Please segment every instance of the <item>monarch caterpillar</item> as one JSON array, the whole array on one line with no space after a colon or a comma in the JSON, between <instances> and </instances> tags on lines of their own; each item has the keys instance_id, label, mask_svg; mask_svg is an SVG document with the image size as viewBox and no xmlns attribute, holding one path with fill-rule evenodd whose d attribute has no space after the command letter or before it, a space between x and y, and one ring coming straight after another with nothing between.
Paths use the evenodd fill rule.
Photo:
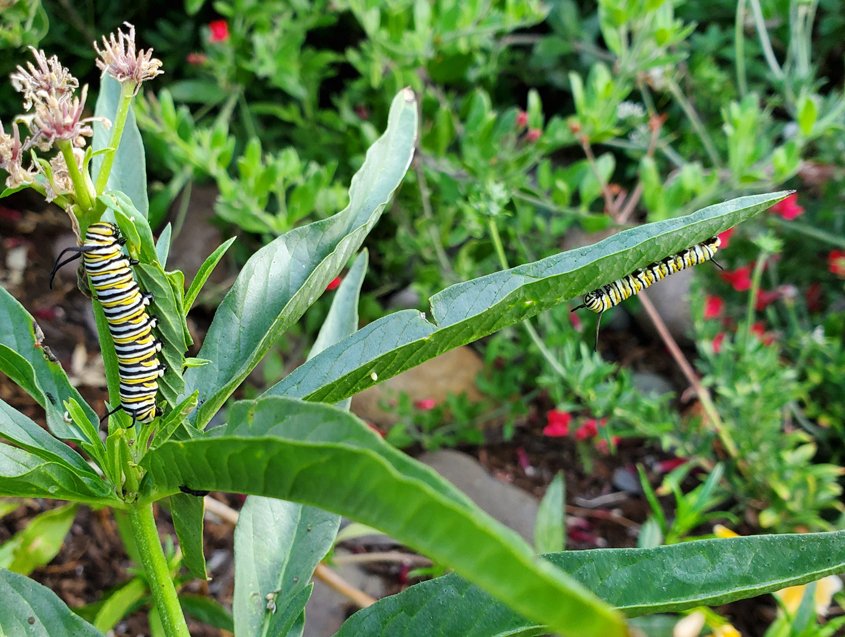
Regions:
<instances>
[{"instance_id":1,"label":"monarch caterpillar","mask_svg":"<svg viewBox=\"0 0 845 637\"><path fill-rule=\"evenodd\" d=\"M92 285L105 315L118 359L120 406L108 413L107 416L121 408L136 421L143 423L151 421L157 414L156 397L158 389L157 379L163 375L165 368L159 362L157 355L162 345L151 333L157 321L146 312L152 295L141 293L130 266L137 264L122 253L121 246L125 242L115 224L97 221L88 227L83 246L67 249L59 255L50 277L51 288L54 275L59 268L81 256ZM60 263L61 257L67 252L77 252L74 256Z\"/></svg>"},{"instance_id":2,"label":"monarch caterpillar","mask_svg":"<svg viewBox=\"0 0 845 637\"><path fill-rule=\"evenodd\" d=\"M666 277L679 271L713 259L721 244L720 238L716 236L676 254L634 271L626 276L587 293L583 298L583 303L571 311L586 308L600 315L596 330L596 340L598 340L598 332L601 316L604 312Z\"/></svg>"}]
</instances>

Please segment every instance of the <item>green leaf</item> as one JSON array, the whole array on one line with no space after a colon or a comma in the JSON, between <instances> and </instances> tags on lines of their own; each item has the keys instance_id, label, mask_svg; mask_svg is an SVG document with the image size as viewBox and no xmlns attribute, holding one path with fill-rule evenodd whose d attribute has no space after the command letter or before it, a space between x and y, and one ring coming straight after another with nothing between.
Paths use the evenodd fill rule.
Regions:
<instances>
[{"instance_id":1,"label":"green leaf","mask_svg":"<svg viewBox=\"0 0 845 637\"><path fill-rule=\"evenodd\" d=\"M790 586L807 583L828 575L845 571L845 531L829 533L760 536L694 541L648 549L602 549L566 552L545 556L551 561L608 602L631 616L663 612L675 612L703 605L714 606L771 592ZM430 634L482 636L539 628L537 624L522 619L486 594L455 575L446 575L411 587L353 615L342 627L335 637L381 633L381 628L389 626L391 636Z\"/></svg>"},{"instance_id":2,"label":"green leaf","mask_svg":"<svg viewBox=\"0 0 845 637\"><path fill-rule=\"evenodd\" d=\"M0 442L0 496L39 497L84 502L91 504L106 504L114 506L122 504L114 495L104 481L93 481L83 477L67 464L43 459L32 453Z\"/></svg>"},{"instance_id":3,"label":"green leaf","mask_svg":"<svg viewBox=\"0 0 845 637\"><path fill-rule=\"evenodd\" d=\"M225 242L212 252L204 261L190 285L184 299L184 307L186 312L190 311L199 293L214 269L236 238L232 237Z\"/></svg>"},{"instance_id":4,"label":"green leaf","mask_svg":"<svg viewBox=\"0 0 845 637\"><path fill-rule=\"evenodd\" d=\"M70 398L75 399L91 422L98 422L98 417L68 380L67 376L59 363L52 360L45 349L45 344L35 321L22 305L4 289L0 286L0 370L7 375L45 409L48 427L53 434L60 438L78 441L86 440L85 435L74 425L68 424L64 418L64 401Z\"/></svg>"},{"instance_id":5,"label":"green leaf","mask_svg":"<svg viewBox=\"0 0 845 637\"><path fill-rule=\"evenodd\" d=\"M0 438L5 438L20 447L47 461L56 462L65 465L93 487L101 482L100 478L82 457L70 447L52 436L37 424L0 399Z\"/></svg>"},{"instance_id":6,"label":"green leaf","mask_svg":"<svg viewBox=\"0 0 845 637\"><path fill-rule=\"evenodd\" d=\"M518 535L496 522L431 470L392 448L358 419L334 407L278 398L239 402L230 409L230 423L192 440L168 442L142 460L150 478L143 501L174 493L182 483L197 489L245 492L317 506L376 527L471 579L524 615L549 624L560 633L590 637L622 635L625 629L617 617L564 574L536 556Z\"/></svg>"},{"instance_id":7,"label":"green leaf","mask_svg":"<svg viewBox=\"0 0 845 637\"><path fill-rule=\"evenodd\" d=\"M231 633L234 632L234 623L231 614L220 603L215 600L205 596L180 593L179 598L183 611L193 619Z\"/></svg>"},{"instance_id":8,"label":"green leaf","mask_svg":"<svg viewBox=\"0 0 845 637\"><path fill-rule=\"evenodd\" d=\"M146 169L144 147L132 107L130 108L105 190L119 191L127 195L139 212L146 218L149 208L147 190ZM101 78L100 91L95 110L95 117L104 117L113 123L121 97L121 84L116 80L104 72ZM111 140L111 128L107 128L99 121L95 120L93 127L94 133L91 146L95 153L92 163L93 179L95 182L104 158L97 151L108 148Z\"/></svg>"},{"instance_id":9,"label":"green leaf","mask_svg":"<svg viewBox=\"0 0 845 637\"><path fill-rule=\"evenodd\" d=\"M166 267L166 263L168 258L171 245L172 225L168 223L160 234L158 239L155 245L158 262L161 264L162 268Z\"/></svg>"},{"instance_id":10,"label":"green leaf","mask_svg":"<svg viewBox=\"0 0 845 637\"><path fill-rule=\"evenodd\" d=\"M3 593L0 603L0 635L25 635L29 637L48 637L58 635L72 635L76 637L102 637L101 633L70 610L58 596L47 588L24 576L0 568L0 589Z\"/></svg>"},{"instance_id":11,"label":"green leaf","mask_svg":"<svg viewBox=\"0 0 845 637\"><path fill-rule=\"evenodd\" d=\"M0 566L23 575L28 575L34 570L49 563L59 552L75 518L78 505L64 505L37 515L29 521L25 528L17 533L0 547Z\"/></svg>"},{"instance_id":12,"label":"green leaf","mask_svg":"<svg viewBox=\"0 0 845 637\"><path fill-rule=\"evenodd\" d=\"M327 285L359 247L404 177L413 153L417 127L417 105L412 93L406 89L395 98L391 107L386 133L368 150L364 163L352 180L347 208L330 218L294 229L267 245L252 256L219 307L198 356L213 361L204 367L186 370L186 393L199 389L200 405L194 421L197 428L202 429L234 390L246 377L284 330L298 319L324 291Z\"/></svg>"},{"instance_id":13,"label":"green leaf","mask_svg":"<svg viewBox=\"0 0 845 637\"><path fill-rule=\"evenodd\" d=\"M174 407L179 401L185 386L182 374L186 352L190 343L182 300L182 291L184 287L184 277L180 271L165 273L159 264L139 263L135 269L136 278L143 289L152 295L150 314L156 317L158 321L156 331L162 343L160 358L166 367L165 375L159 379L159 394L165 398L170 407Z\"/></svg>"},{"instance_id":14,"label":"green leaf","mask_svg":"<svg viewBox=\"0 0 845 637\"><path fill-rule=\"evenodd\" d=\"M182 552L184 564L192 576L203 581L207 579L207 574L203 543L204 498L184 493L178 493L170 497L170 509L172 519Z\"/></svg>"},{"instance_id":15,"label":"green leaf","mask_svg":"<svg viewBox=\"0 0 845 637\"><path fill-rule=\"evenodd\" d=\"M550 484L540 504L535 525L534 540L535 550L539 553L549 553L562 550L565 546L565 487L563 473L558 473Z\"/></svg>"},{"instance_id":16,"label":"green leaf","mask_svg":"<svg viewBox=\"0 0 845 637\"><path fill-rule=\"evenodd\" d=\"M707 239L761 212L791 193L784 192L743 197L705 208L690 215L645 225L621 232L593 245L554 255L542 260L454 285L430 298L433 323L415 310L400 311L375 321L302 365L267 391L265 395L284 395L331 403L341 400L451 349L470 342L531 317L543 311L629 273L635 269Z\"/></svg>"},{"instance_id":17,"label":"green leaf","mask_svg":"<svg viewBox=\"0 0 845 637\"><path fill-rule=\"evenodd\" d=\"M233 603L235 633L254 636L285 635L301 616L308 598L299 599L300 593L307 589L310 595L311 577L316 566L331 548L340 523L339 516L316 508L269 498L250 496L241 511L235 533L235 589ZM268 600L275 600L273 605L268 605Z\"/></svg>"},{"instance_id":18,"label":"green leaf","mask_svg":"<svg viewBox=\"0 0 845 637\"><path fill-rule=\"evenodd\" d=\"M111 630L126 616L140 607L142 602L149 596L149 590L144 580L136 576L111 593L101 604L94 619L94 626L99 630L105 633Z\"/></svg>"}]
</instances>

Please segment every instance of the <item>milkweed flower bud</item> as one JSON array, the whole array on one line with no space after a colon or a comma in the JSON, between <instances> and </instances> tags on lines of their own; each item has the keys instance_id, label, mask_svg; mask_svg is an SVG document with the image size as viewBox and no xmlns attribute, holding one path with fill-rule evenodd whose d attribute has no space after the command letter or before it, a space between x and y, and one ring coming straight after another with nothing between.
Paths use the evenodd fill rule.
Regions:
<instances>
[{"instance_id":1,"label":"milkweed flower bud","mask_svg":"<svg viewBox=\"0 0 845 637\"><path fill-rule=\"evenodd\" d=\"M1 121L0 124L0 167L8 173L5 185L9 188L14 188L32 183L35 178L35 170L24 168L22 164L23 158L23 149L17 124L13 123L11 127L12 134L7 134Z\"/></svg>"},{"instance_id":2,"label":"milkweed flower bud","mask_svg":"<svg viewBox=\"0 0 845 637\"><path fill-rule=\"evenodd\" d=\"M35 112L29 124L32 137L26 142L26 147L34 146L43 151L49 150L57 140L69 140L74 146L79 147L84 145L84 137L90 137L94 134L91 124L96 119L102 120L102 118L82 117L87 96L87 86L83 86L80 97L59 99L52 95L48 95L42 100L36 103Z\"/></svg>"},{"instance_id":3,"label":"milkweed flower bud","mask_svg":"<svg viewBox=\"0 0 845 637\"><path fill-rule=\"evenodd\" d=\"M130 81L135 82L136 95L142 82L152 79L164 72L160 68L163 62L152 57L153 49L136 50L134 26L128 23L124 23L129 33L119 30L107 37L102 38L102 50L94 42L94 47L99 57L96 61L97 66L117 80L122 83Z\"/></svg>"},{"instance_id":4,"label":"milkweed flower bud","mask_svg":"<svg viewBox=\"0 0 845 637\"><path fill-rule=\"evenodd\" d=\"M25 68L19 65L16 72L12 73L10 77L13 88L24 95L23 107L28 110L50 96L60 101L72 95L79 85L78 80L61 64L56 56L48 58L46 52L30 47L36 64L28 62Z\"/></svg>"}]
</instances>

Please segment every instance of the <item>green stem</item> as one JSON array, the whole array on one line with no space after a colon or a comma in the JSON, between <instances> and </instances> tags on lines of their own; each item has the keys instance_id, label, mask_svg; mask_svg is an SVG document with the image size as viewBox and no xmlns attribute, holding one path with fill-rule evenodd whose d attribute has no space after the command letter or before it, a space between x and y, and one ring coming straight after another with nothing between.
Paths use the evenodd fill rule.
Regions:
<instances>
[{"instance_id":1,"label":"green stem","mask_svg":"<svg viewBox=\"0 0 845 637\"><path fill-rule=\"evenodd\" d=\"M528 319L522 321L522 325L532 341L537 347L543 357L553 370L560 376L565 378L566 372L560 363L553 354L546 346L544 342ZM504 251L502 240L494 219L488 219L488 230L496 252L500 265L504 270L509 269L507 258Z\"/></svg>"},{"instance_id":2,"label":"green stem","mask_svg":"<svg viewBox=\"0 0 845 637\"><path fill-rule=\"evenodd\" d=\"M165 632L168 637L190 637L186 622L181 609L168 564L161 545L153 513L152 504L135 504L128 508L128 518L140 557L142 566Z\"/></svg>"},{"instance_id":3,"label":"green stem","mask_svg":"<svg viewBox=\"0 0 845 637\"><path fill-rule=\"evenodd\" d=\"M762 275L768 256L768 252L762 251L757 261L753 270L749 298L746 313L745 338L746 348L751 332L751 326L753 322L755 309L760 287Z\"/></svg>"},{"instance_id":4,"label":"green stem","mask_svg":"<svg viewBox=\"0 0 845 637\"><path fill-rule=\"evenodd\" d=\"M93 211L94 205L93 199L90 191L88 181L79 169L73 151L72 143L68 140L59 140L56 144L62 154L68 169L68 173L72 181L76 200L84 215Z\"/></svg>"},{"instance_id":5,"label":"green stem","mask_svg":"<svg viewBox=\"0 0 845 637\"><path fill-rule=\"evenodd\" d=\"M747 79L744 55L744 22L746 9L745 6L745 0L738 0L735 21L735 59L738 89L740 97L744 97L747 92Z\"/></svg>"},{"instance_id":6,"label":"green stem","mask_svg":"<svg viewBox=\"0 0 845 637\"><path fill-rule=\"evenodd\" d=\"M784 73L774 53L768 33L759 0L750 0L754 21L762 49L768 65L770 69L777 79L783 79Z\"/></svg>"},{"instance_id":7,"label":"green stem","mask_svg":"<svg viewBox=\"0 0 845 637\"><path fill-rule=\"evenodd\" d=\"M694 108L689 102L674 79L670 77L667 80L667 85L671 93L682 109L694 128L702 143L709 157L712 164L717 167L722 167L722 163L714 144Z\"/></svg>"},{"instance_id":8,"label":"green stem","mask_svg":"<svg viewBox=\"0 0 845 637\"><path fill-rule=\"evenodd\" d=\"M103 157L103 161L96 179L95 190L97 194L102 194L105 190L125 126L133 98L136 84L128 80L121 85L121 92L113 126L112 133L108 148Z\"/></svg>"}]
</instances>

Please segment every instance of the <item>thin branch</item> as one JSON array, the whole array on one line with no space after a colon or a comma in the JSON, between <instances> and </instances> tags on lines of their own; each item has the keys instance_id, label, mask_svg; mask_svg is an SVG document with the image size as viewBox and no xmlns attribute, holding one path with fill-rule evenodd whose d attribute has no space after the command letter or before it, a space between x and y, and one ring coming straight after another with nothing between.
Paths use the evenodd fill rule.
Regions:
<instances>
[{"instance_id":1,"label":"thin branch","mask_svg":"<svg viewBox=\"0 0 845 637\"><path fill-rule=\"evenodd\" d=\"M352 554L334 555L331 561L334 565L363 564L378 562L394 562L411 565L417 567L427 567L432 565L432 561L422 556L410 553L399 551L375 551L371 552Z\"/></svg>"}]
</instances>

